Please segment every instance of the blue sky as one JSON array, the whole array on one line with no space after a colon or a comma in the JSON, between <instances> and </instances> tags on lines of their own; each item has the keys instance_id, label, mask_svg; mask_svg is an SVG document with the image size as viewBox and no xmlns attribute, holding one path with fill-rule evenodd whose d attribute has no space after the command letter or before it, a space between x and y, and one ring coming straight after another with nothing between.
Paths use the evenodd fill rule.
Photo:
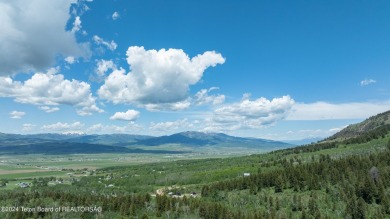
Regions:
<instances>
[{"instance_id":1,"label":"blue sky","mask_svg":"<svg viewBox=\"0 0 390 219\"><path fill-rule=\"evenodd\" d=\"M99 1L39 0L27 1L0 1L0 17L3 27L0 33L0 132L25 134L53 132L64 133L117 133L161 135L190 130L198 131L221 132L238 136L247 136L282 140L329 136L349 124L358 122L368 117L390 109L390 26L390 2L384 1L243 1L123 1Z\"/></svg>"}]
</instances>

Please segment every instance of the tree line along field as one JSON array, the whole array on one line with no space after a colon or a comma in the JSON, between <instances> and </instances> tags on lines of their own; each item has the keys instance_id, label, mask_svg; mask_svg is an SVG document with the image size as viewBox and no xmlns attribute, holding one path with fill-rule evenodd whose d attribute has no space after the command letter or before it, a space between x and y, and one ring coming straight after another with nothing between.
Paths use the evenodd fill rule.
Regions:
<instances>
[{"instance_id":1,"label":"tree line along field","mask_svg":"<svg viewBox=\"0 0 390 219\"><path fill-rule=\"evenodd\" d=\"M385 125L350 138L330 139L313 144L261 154L239 157L167 161L110 167L93 170L86 169L76 177L70 175L65 181L63 175L46 176L36 173L25 181L31 185L27 188L14 187L0 191L1 218L215 218L368 218L390 218L390 128ZM0 181L2 185L13 182L3 177ZM80 211L75 207L86 207ZM58 213L52 210L62 208Z\"/></svg>"}]
</instances>

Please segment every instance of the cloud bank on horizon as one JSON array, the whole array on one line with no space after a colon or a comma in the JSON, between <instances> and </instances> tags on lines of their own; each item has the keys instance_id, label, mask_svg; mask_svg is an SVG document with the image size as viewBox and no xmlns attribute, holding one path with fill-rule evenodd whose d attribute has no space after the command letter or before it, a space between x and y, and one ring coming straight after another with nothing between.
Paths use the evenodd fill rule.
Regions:
<instances>
[{"instance_id":1,"label":"cloud bank on horizon","mask_svg":"<svg viewBox=\"0 0 390 219\"><path fill-rule=\"evenodd\" d=\"M194 130L199 131L225 132L235 135L262 137L271 135L267 132L275 132L279 139L285 133L301 133L298 138L311 137L308 133L324 137L335 132L344 125L334 123L320 124L326 120L342 120L346 123L365 118L390 109L390 99L389 90L380 86L390 78L375 76L379 80L369 79L361 73L348 86L355 84L354 90L363 89L371 94L368 98L363 94L346 96L342 99L336 94L342 90L328 91L333 86L322 87L320 80L306 76L311 70L301 76L299 82L295 79L299 74L293 69L273 69L264 65L269 58L254 60L253 57L265 57L262 52L265 48L256 47L258 41L247 34L262 34L252 28L243 29L242 37L230 32L228 36L221 25L219 39L210 44L206 39L213 39L218 33L208 29L219 16L227 17L230 13L219 12L209 17L210 22L188 20L191 29L181 29L180 21L175 20L165 23L166 32L151 24L153 18L143 19L140 14L133 14L129 11L105 6L95 1L49 0L39 0L27 1L17 0L13 1L0 1L0 19L2 23L0 38L0 101L3 106L0 112L13 121L12 127L0 126L0 132L34 133L39 132L60 132L169 134L178 131ZM303 129L294 121L317 121L320 128L311 127L305 132L298 132ZM169 37L182 40L174 44L164 37L170 27L179 29ZM334 89L342 89L335 75L328 74L330 83L336 84ZM234 3L239 7L246 7L252 16L259 16L244 3ZM277 68L282 55L272 61L273 68ZM378 72L389 71L384 64ZM230 34L237 38L237 42L231 42ZM189 30L194 38L186 37ZM275 50L267 50L270 57ZM318 87L305 87L318 83ZM244 17L242 22L251 22ZM132 3L127 3L130 11ZM356 86L356 81L360 81L360 86ZM314 132L322 128L323 132Z\"/></svg>"}]
</instances>

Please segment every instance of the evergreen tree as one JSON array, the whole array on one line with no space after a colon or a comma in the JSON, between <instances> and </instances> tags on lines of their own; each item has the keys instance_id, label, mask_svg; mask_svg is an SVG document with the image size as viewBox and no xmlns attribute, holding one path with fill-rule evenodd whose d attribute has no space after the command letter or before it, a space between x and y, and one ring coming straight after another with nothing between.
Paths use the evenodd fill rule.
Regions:
<instances>
[{"instance_id":1,"label":"evergreen tree","mask_svg":"<svg viewBox=\"0 0 390 219\"><path fill-rule=\"evenodd\" d=\"M210 191L210 189L208 185L204 185L206 186L203 186L201 192L201 196L206 197L209 195Z\"/></svg>"},{"instance_id":2,"label":"evergreen tree","mask_svg":"<svg viewBox=\"0 0 390 219\"><path fill-rule=\"evenodd\" d=\"M365 201L361 198L359 198L357 202L357 206L354 213L355 213L353 217L354 218L358 219L362 219L366 218L366 205Z\"/></svg>"},{"instance_id":3,"label":"evergreen tree","mask_svg":"<svg viewBox=\"0 0 390 219\"><path fill-rule=\"evenodd\" d=\"M280 198L276 197L275 204L276 211L279 211L280 209L280 204L279 199Z\"/></svg>"},{"instance_id":4,"label":"evergreen tree","mask_svg":"<svg viewBox=\"0 0 390 219\"><path fill-rule=\"evenodd\" d=\"M319 210L315 199L314 198L310 198L308 205L309 214L314 217L319 214Z\"/></svg>"},{"instance_id":5,"label":"evergreen tree","mask_svg":"<svg viewBox=\"0 0 390 219\"><path fill-rule=\"evenodd\" d=\"M385 214L390 214L390 199L388 195L384 195L381 203L383 212Z\"/></svg>"},{"instance_id":6,"label":"evergreen tree","mask_svg":"<svg viewBox=\"0 0 390 219\"><path fill-rule=\"evenodd\" d=\"M296 194L294 193L292 202L291 203L291 210L295 212L296 211L298 211L298 199Z\"/></svg>"},{"instance_id":7,"label":"evergreen tree","mask_svg":"<svg viewBox=\"0 0 390 219\"><path fill-rule=\"evenodd\" d=\"M130 213L128 206L124 203L123 203L120 208L120 211L122 216L126 216L129 215L129 211Z\"/></svg>"},{"instance_id":8,"label":"evergreen tree","mask_svg":"<svg viewBox=\"0 0 390 219\"><path fill-rule=\"evenodd\" d=\"M130 213L133 217L134 216L136 215L136 211L135 204L132 204L130 207Z\"/></svg>"},{"instance_id":9,"label":"evergreen tree","mask_svg":"<svg viewBox=\"0 0 390 219\"><path fill-rule=\"evenodd\" d=\"M306 210L303 210L301 215L301 219L308 219L308 217L306 213Z\"/></svg>"},{"instance_id":10,"label":"evergreen tree","mask_svg":"<svg viewBox=\"0 0 390 219\"><path fill-rule=\"evenodd\" d=\"M388 151L389 150L390 150L390 138L387 144Z\"/></svg>"},{"instance_id":11,"label":"evergreen tree","mask_svg":"<svg viewBox=\"0 0 390 219\"><path fill-rule=\"evenodd\" d=\"M280 175L276 178L275 183L275 193L279 193L283 192L283 182L281 177Z\"/></svg>"}]
</instances>

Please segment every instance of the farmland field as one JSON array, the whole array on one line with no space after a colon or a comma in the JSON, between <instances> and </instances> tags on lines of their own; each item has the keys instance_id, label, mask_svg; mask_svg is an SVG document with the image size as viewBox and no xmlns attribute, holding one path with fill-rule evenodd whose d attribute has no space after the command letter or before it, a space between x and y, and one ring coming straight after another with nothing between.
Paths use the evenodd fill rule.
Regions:
<instances>
[{"instance_id":1,"label":"farmland field","mask_svg":"<svg viewBox=\"0 0 390 219\"><path fill-rule=\"evenodd\" d=\"M151 163L184 160L211 158L219 158L241 156L263 152L260 150L243 150L238 148L234 150L221 148L217 149L207 148L202 148L202 150L196 150L182 154L121 154L117 153L97 154L81 154L59 155L52 155L40 154L26 155L0 156L0 178L29 178L43 176L60 176L70 170L74 171L87 169L90 170L94 170L100 168L116 166L124 166ZM170 150L175 149L175 146L166 146L162 147L148 147L148 149L164 150L168 149Z\"/></svg>"}]
</instances>

